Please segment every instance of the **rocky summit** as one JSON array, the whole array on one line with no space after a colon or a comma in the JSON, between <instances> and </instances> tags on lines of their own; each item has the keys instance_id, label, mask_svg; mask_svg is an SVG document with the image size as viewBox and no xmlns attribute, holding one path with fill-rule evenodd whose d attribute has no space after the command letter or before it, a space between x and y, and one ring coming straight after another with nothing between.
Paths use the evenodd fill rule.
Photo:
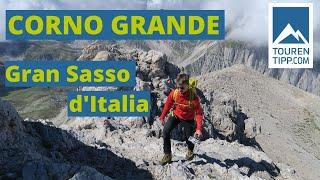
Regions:
<instances>
[{"instance_id":1,"label":"rocky summit","mask_svg":"<svg viewBox=\"0 0 320 180\"><path fill-rule=\"evenodd\" d=\"M297 147L303 143L301 139L290 140L288 135L281 137L281 127L285 127L286 119L289 124L289 116L281 116L281 109L267 107L277 104L285 103L279 94L279 101L275 98L268 105L270 93L266 87L266 81L269 88L279 93L289 89L293 93L289 103L311 99L311 95L287 84L279 85L277 80L269 78L246 67L233 66L228 69L198 76L199 84L197 92L204 110L204 136L194 149L195 156L192 161L185 161L185 155L188 149L183 141L182 130L180 126L172 132L173 163L162 166L158 163L163 155L162 134L162 126L158 119L166 97L174 86L174 80L181 69L171 61L168 60L168 56L160 51L135 49L124 45L97 41L84 48L78 60L83 61L134 60L137 66L136 86L127 89L112 87L78 87L78 91L146 90L150 90L152 99L152 112L149 118L140 117L118 118L67 118L65 106L54 118L46 119L21 118L13 106L7 101L0 100L0 168L0 177L15 179L236 179L315 179L319 178L319 174L308 175L308 166L300 167L295 156L299 156L298 160L303 160L304 156L309 159L313 159L312 166L320 167L317 151L311 147L312 142L317 145L318 141L311 141L317 132L317 121L312 119L318 117L316 108L306 107L310 113L309 120L310 126L301 127L299 132L303 133L312 126L314 133L310 133L310 144L304 150L298 149L301 154L286 155L278 150L281 144L267 143L277 138L281 139L277 143L286 143L286 147L295 143ZM273 118L272 123L282 123L275 130L265 122ZM314 99L312 107L316 107L318 101ZM293 113L295 107L290 106ZM266 109L259 111L258 107ZM253 74L254 79L249 78ZM277 157L277 153L283 157ZM299 106L299 110L304 108Z\"/></svg>"}]
</instances>

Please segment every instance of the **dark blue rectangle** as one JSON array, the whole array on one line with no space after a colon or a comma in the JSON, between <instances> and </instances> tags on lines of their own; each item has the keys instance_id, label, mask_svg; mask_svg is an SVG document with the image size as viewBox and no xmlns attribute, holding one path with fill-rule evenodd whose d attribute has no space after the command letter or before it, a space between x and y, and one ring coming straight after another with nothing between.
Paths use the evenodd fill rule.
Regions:
<instances>
[{"instance_id":1,"label":"dark blue rectangle","mask_svg":"<svg viewBox=\"0 0 320 180\"><path fill-rule=\"evenodd\" d=\"M144 117L149 117L151 108L150 95L150 91L86 91L78 92L72 91L68 93L68 116L71 117L77 116L82 117L133 117L131 116L139 117L143 116ZM111 102L109 101L112 99L116 99L120 102L118 107L120 111L116 112L111 112L113 108L110 106ZM138 101L143 98L143 101L147 102L144 107L143 112L139 112L137 109L142 109L136 105L144 103ZM106 99L105 103L100 103L104 105L98 105L98 100L102 98ZM127 96L127 103L123 103L123 96ZM127 104L127 108L125 112L124 108L124 104ZM130 111L130 107L134 107L134 111ZM134 95L135 98L130 98L130 95ZM95 104L95 108L92 107L92 104ZM79 108L79 104L81 104L81 108ZM100 108L104 108L102 112ZM116 104L113 101L112 104ZM95 98L96 100L91 99ZM131 102L130 99L133 99Z\"/></svg>"},{"instance_id":2,"label":"dark blue rectangle","mask_svg":"<svg viewBox=\"0 0 320 180\"><path fill-rule=\"evenodd\" d=\"M136 61L6 61L5 64L6 71L5 84L6 87L21 87L44 86L52 87L61 86L109 86L134 87L136 84L135 76L136 77ZM34 76L35 74L39 75L42 70L46 73L49 69L57 69L59 73L59 82L53 82L55 76L51 74L51 76L45 76L45 82L36 82L33 80L38 80L38 76ZM106 70L114 70L114 72L111 79L106 74ZM27 75L23 73L23 69L31 69L31 73ZM73 66L79 69L73 69L71 74L67 72L68 67L69 69ZM67 77L74 77L75 82L67 81ZM99 82L95 82L92 80L97 80L98 73L94 74L95 71L99 71ZM22 82L23 78L27 78L27 82ZM122 73L126 71L129 76L126 76ZM51 77L51 82L48 82L48 77ZM12 80L8 77L12 77L15 79ZM87 76L91 73L91 78ZM36 69L40 69L40 71L35 71ZM92 82L83 82L90 80ZM109 82L106 81L108 78ZM19 79L16 83L15 81Z\"/></svg>"},{"instance_id":3,"label":"dark blue rectangle","mask_svg":"<svg viewBox=\"0 0 320 180\"><path fill-rule=\"evenodd\" d=\"M299 44L303 44L304 42L296 39L295 34L299 35L297 32L299 31L304 38L308 41L309 41L309 8L307 7L273 7L273 42L277 39L280 34L289 27L292 28L293 34L282 40L280 43L285 44L292 44L296 43Z\"/></svg>"},{"instance_id":4,"label":"dark blue rectangle","mask_svg":"<svg viewBox=\"0 0 320 180\"><path fill-rule=\"evenodd\" d=\"M78 39L89 40L96 39L107 40L113 40L128 39L135 40L152 39L175 40L181 39L188 40L202 40L206 39L215 40L223 40L225 36L225 14L224 10L6 10L6 40L74 40ZM166 34L161 34L158 32L154 32L150 34L139 34L141 33L133 34L131 33L132 21L131 22L133 16L140 16L145 18L144 28L147 32L151 19L156 16L160 16L162 24L165 29ZM174 16L180 23L180 17L185 15L185 34L178 34L173 28L172 34L168 34L167 19L168 16ZM102 22L102 31L98 34L91 34L87 33L85 23L87 18L93 15L99 17ZM81 30L81 34L77 34L70 31L66 35L64 29L64 17L71 16L74 22L77 22L77 16L80 16L82 25ZM190 16L200 16L204 21L204 29L202 33L194 35L189 34L189 27L191 27L188 21ZM126 20L118 21L121 23L115 23L114 27L127 26L124 24L128 23L129 34L120 35L113 32L112 27L112 20L118 16L127 16ZM26 31L26 27L30 24L31 29L36 29L38 23L34 20L29 22L27 19L32 16L39 16L43 25L42 31L36 32L34 36ZM54 34L48 34L47 29L47 24L54 24L59 21L51 20L47 23L45 18L49 16L57 16L60 21L57 26L61 34L55 34L56 31L52 32ZM218 29L220 34L208 34L208 24L213 24L208 20L208 16L218 16L220 20L214 21L218 23L217 31ZM22 16L15 21L16 22L10 24L10 19L15 16ZM18 31L22 30L23 34L14 34L12 30L13 26ZM94 30L97 26L96 22L92 20L92 27ZM195 23L195 27L199 27L199 23Z\"/></svg>"}]
</instances>

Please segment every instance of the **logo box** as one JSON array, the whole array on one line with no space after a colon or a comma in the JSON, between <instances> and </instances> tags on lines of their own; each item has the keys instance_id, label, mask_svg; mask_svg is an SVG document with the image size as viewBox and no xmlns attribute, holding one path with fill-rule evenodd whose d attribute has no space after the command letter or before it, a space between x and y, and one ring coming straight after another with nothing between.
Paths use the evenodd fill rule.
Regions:
<instances>
[{"instance_id":1,"label":"logo box","mask_svg":"<svg viewBox=\"0 0 320 180\"><path fill-rule=\"evenodd\" d=\"M313 68L313 7L312 3L270 3L269 8L269 68Z\"/></svg>"}]
</instances>

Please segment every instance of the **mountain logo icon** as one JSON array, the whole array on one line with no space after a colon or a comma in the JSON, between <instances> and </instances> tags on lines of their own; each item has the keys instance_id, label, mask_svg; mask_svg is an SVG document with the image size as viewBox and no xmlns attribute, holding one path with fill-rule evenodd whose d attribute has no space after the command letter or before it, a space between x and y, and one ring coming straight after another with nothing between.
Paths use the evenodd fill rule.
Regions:
<instances>
[{"instance_id":1,"label":"mountain logo icon","mask_svg":"<svg viewBox=\"0 0 320 180\"><path fill-rule=\"evenodd\" d=\"M299 30L295 31L292 26L291 26L289 22L287 25L279 35L275 41L274 40L274 44L286 44L285 40L288 38L293 37L296 41L296 43L303 44L301 43L308 44L308 41L306 39Z\"/></svg>"},{"instance_id":2,"label":"mountain logo icon","mask_svg":"<svg viewBox=\"0 0 320 180\"><path fill-rule=\"evenodd\" d=\"M313 3L269 3L269 14L268 21L269 25L268 30L268 68L313 68Z\"/></svg>"}]
</instances>

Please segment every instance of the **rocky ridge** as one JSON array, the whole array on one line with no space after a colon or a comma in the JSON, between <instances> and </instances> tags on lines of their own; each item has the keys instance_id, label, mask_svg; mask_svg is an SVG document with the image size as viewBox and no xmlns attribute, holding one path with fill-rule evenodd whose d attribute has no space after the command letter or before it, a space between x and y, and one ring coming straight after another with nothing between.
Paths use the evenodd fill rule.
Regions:
<instances>
[{"instance_id":1,"label":"rocky ridge","mask_svg":"<svg viewBox=\"0 0 320 180\"><path fill-rule=\"evenodd\" d=\"M140 118L114 118L110 119L100 118L79 118L73 119L62 125L60 127L69 131L84 143L94 145L98 144L108 147L118 154L134 161L137 165L151 172L155 179L165 179L177 177L189 179L194 178L199 179L211 177L238 179L249 177L252 179L259 178L267 179L272 178L296 177L293 169L283 164L278 164L269 159L267 161L267 155L260 150L258 145L255 140L255 136L260 133L260 127L256 124L254 119L246 116L241 107L233 98L226 94L213 92L209 93L202 93L201 89L198 92L202 102L205 114L204 126L205 132L203 141L199 146L196 158L191 162L184 161L183 158L186 148L182 142L180 129L175 130L172 135L176 139L173 146L174 152L177 156L174 163L163 167L157 164L162 155L162 146L161 131L162 127L157 119L164 102L163 100L170 91L173 86L173 80L179 71L179 69L167 61L166 54L151 50L147 52L135 49L131 50L114 45L106 44L102 42L92 44L85 49L79 60L105 60L114 59L119 60L132 59L137 62L137 85L132 89L137 90L151 90L154 110L150 119ZM246 157L246 155L237 153L241 147L245 148L248 154L262 153L265 158L252 160L253 157ZM230 144L235 147L233 153L220 155L215 158L212 155L218 152L222 152ZM116 88L90 87L85 87L81 90L120 90ZM282 176L280 168L284 168ZM215 167L221 170L211 170ZM202 147L203 143L208 146ZM197 166L201 163L201 168ZM246 147L244 144L251 145ZM210 156L202 154L211 154Z\"/></svg>"},{"instance_id":2,"label":"rocky ridge","mask_svg":"<svg viewBox=\"0 0 320 180\"><path fill-rule=\"evenodd\" d=\"M163 100L173 86L173 80L179 71L177 67L169 62L165 54L151 50L147 52L135 49L130 50L101 42L96 42L86 47L78 60L134 60L137 64L137 85L129 89L140 90L150 90L152 95L152 103L153 109L151 118L83 118L67 119L63 111L52 124L46 120L22 120L12 106L6 102L0 100L0 117L3 125L0 131L1 141L1 147L7 147L0 150L1 156L0 162L2 169L0 175L5 178L11 177L18 178L42 178L81 179L96 178L107 179L111 178L124 179L130 178L135 179L147 178L162 179L210 179L214 178L221 179L299 179L294 169L287 165L273 161L260 148L255 139L260 132L260 128L254 119L246 114L234 98L227 94L211 91L204 92L199 88L198 93L201 99L205 113L204 128L205 137L196 147L195 151L196 155L194 161L185 161L183 157L187 147L181 141L181 131L178 129L173 132L174 139L173 143L174 163L163 166L159 166L158 162L162 155L162 149L161 126L157 118L163 105ZM122 90L121 88L87 87L79 90Z\"/></svg>"},{"instance_id":3,"label":"rocky ridge","mask_svg":"<svg viewBox=\"0 0 320 180\"><path fill-rule=\"evenodd\" d=\"M257 124L262 128L262 133L257 136L256 140L269 157L279 162L284 162L291 165L303 179L320 179L320 174L317 170L320 166L319 155L320 141L320 98L314 95L280 81L274 79L263 75L243 65L237 65L218 71L199 76L198 86L205 93L211 92L222 93L226 93L235 98L242 107L242 111L249 117L254 119Z\"/></svg>"}]
</instances>

